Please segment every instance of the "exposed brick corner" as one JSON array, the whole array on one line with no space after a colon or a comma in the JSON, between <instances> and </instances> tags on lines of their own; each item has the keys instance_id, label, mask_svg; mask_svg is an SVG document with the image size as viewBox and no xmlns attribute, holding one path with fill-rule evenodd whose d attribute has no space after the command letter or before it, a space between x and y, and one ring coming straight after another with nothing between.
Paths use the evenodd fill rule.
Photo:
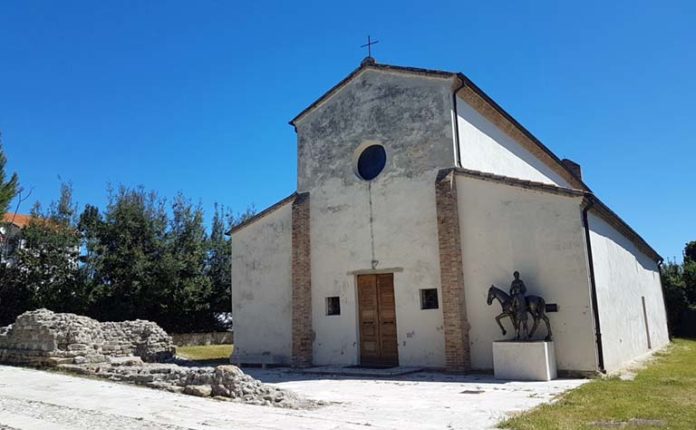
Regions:
<instances>
[{"instance_id":1,"label":"exposed brick corner","mask_svg":"<svg viewBox=\"0 0 696 430\"><path fill-rule=\"evenodd\" d=\"M310 204L309 193L301 193L296 195L292 205L292 363L294 367L307 367L312 365L313 356L312 345L312 315L310 237Z\"/></svg>"},{"instance_id":2,"label":"exposed brick corner","mask_svg":"<svg viewBox=\"0 0 696 430\"><path fill-rule=\"evenodd\" d=\"M456 178L453 169L448 169L440 172L435 183L440 266L445 342L445 366L447 371L456 372L463 372L471 369L470 356L469 333L470 327L467 318L464 286L462 253L461 248Z\"/></svg>"}]
</instances>

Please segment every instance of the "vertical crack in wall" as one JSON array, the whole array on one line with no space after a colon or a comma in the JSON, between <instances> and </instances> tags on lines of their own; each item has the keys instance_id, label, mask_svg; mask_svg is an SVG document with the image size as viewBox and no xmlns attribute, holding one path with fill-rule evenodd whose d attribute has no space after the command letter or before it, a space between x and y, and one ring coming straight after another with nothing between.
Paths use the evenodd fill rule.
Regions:
<instances>
[{"instance_id":1,"label":"vertical crack in wall","mask_svg":"<svg viewBox=\"0 0 696 430\"><path fill-rule=\"evenodd\" d=\"M369 223L370 233L371 255L371 268L375 270L378 263L376 259L375 251L374 228L373 202L372 197L372 191L371 182L368 182L368 187L369 209Z\"/></svg>"}]
</instances>

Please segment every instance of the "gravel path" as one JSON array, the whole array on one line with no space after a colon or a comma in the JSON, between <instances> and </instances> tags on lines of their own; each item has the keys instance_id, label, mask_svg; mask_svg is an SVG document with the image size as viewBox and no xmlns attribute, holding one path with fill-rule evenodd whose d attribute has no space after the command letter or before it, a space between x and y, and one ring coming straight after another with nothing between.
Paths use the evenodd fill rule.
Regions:
<instances>
[{"instance_id":1,"label":"gravel path","mask_svg":"<svg viewBox=\"0 0 696 430\"><path fill-rule=\"evenodd\" d=\"M0 401L0 410L2 415L20 417L19 422L24 422L27 427L22 428L28 428L46 423L51 423L51 428L79 428L136 430L140 429L147 430L185 430L189 428L147 421L143 418L133 418L120 415L55 405L50 403L23 399L3 398ZM14 430L14 427L0 426L0 429L7 429Z\"/></svg>"},{"instance_id":2,"label":"gravel path","mask_svg":"<svg viewBox=\"0 0 696 430\"><path fill-rule=\"evenodd\" d=\"M312 410L292 410L195 397L102 380L89 379L57 373L5 366L0 366L0 429L16 430L45 429L57 430L90 429L110 430L155 429L177 430L182 429L216 430L229 429L366 429L478 429L489 428L502 418L550 400L559 393L582 384L583 380L557 380L549 382L501 382L486 376L459 376L430 373L419 373L396 379L338 378L272 371L248 371L252 376L282 388L289 389L309 398L331 402L328 406Z\"/></svg>"}]
</instances>

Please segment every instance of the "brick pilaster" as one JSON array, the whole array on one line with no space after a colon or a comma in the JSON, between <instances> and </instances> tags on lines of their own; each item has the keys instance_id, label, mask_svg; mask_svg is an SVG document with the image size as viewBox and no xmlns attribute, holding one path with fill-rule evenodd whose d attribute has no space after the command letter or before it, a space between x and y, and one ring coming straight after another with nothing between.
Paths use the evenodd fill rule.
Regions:
<instances>
[{"instance_id":1,"label":"brick pilaster","mask_svg":"<svg viewBox=\"0 0 696 430\"><path fill-rule=\"evenodd\" d=\"M454 372L461 372L470 369L469 323L467 319L463 273L463 264L461 247L456 179L453 170L444 170L438 175L435 186L440 264L441 284L444 326L446 370Z\"/></svg>"},{"instance_id":2,"label":"brick pilaster","mask_svg":"<svg viewBox=\"0 0 696 430\"><path fill-rule=\"evenodd\" d=\"M303 193L297 195L292 205L292 364L296 367L306 367L311 365L313 357L312 348L313 337L312 332L311 268L310 247L310 205L309 193Z\"/></svg>"}]
</instances>

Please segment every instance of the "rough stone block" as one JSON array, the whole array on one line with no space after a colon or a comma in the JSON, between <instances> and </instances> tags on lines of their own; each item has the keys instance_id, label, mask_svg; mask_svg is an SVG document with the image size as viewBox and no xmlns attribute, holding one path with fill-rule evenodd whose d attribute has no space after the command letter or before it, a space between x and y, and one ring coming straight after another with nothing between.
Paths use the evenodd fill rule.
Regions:
<instances>
[{"instance_id":1,"label":"rough stone block","mask_svg":"<svg viewBox=\"0 0 696 430\"><path fill-rule=\"evenodd\" d=\"M58 366L64 364L71 364L75 363L73 358L51 357L46 360L46 364L50 366Z\"/></svg>"},{"instance_id":2,"label":"rough stone block","mask_svg":"<svg viewBox=\"0 0 696 430\"><path fill-rule=\"evenodd\" d=\"M113 366L143 366L144 363L140 357L132 356L126 356L122 357L109 357L108 362Z\"/></svg>"},{"instance_id":3,"label":"rough stone block","mask_svg":"<svg viewBox=\"0 0 696 430\"><path fill-rule=\"evenodd\" d=\"M187 385L184 389L184 393L187 394L202 397L207 397L211 396L212 392L212 387L208 385Z\"/></svg>"},{"instance_id":4,"label":"rough stone block","mask_svg":"<svg viewBox=\"0 0 696 430\"><path fill-rule=\"evenodd\" d=\"M72 344L68 345L68 350L71 351L84 351L88 349L88 345L87 344L75 343L76 344Z\"/></svg>"}]
</instances>

